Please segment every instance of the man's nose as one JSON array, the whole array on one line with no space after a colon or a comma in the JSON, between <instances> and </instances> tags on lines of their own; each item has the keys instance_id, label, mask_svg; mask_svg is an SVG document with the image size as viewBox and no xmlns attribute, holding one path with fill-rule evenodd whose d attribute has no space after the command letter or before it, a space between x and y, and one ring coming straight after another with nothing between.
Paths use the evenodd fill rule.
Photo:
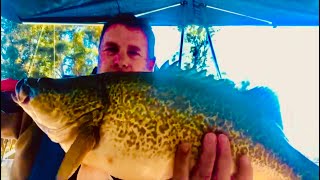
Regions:
<instances>
[{"instance_id":1,"label":"man's nose","mask_svg":"<svg viewBox=\"0 0 320 180\"><path fill-rule=\"evenodd\" d=\"M123 69L127 68L131 68L129 67L131 66L129 57L125 54L124 53L120 53L115 56L115 60L114 62L118 67L119 68Z\"/></svg>"}]
</instances>

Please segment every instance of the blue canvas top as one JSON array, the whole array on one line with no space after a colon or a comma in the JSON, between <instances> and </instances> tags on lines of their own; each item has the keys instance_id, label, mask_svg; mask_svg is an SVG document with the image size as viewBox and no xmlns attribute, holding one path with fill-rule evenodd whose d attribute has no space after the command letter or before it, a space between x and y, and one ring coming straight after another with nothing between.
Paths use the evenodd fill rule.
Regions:
<instances>
[{"instance_id":1,"label":"blue canvas top","mask_svg":"<svg viewBox=\"0 0 320 180\"><path fill-rule=\"evenodd\" d=\"M80 0L61 0L57 1L45 0L1 0L1 16L16 22L49 23L102 23L107 21L109 17L119 13L125 13L129 12L142 17L148 19L151 25L170 26L188 25L192 24L214 26L270 26L319 26L319 0L258 0L253 1L243 0L155 0L118 0L114 1Z\"/></svg>"}]
</instances>

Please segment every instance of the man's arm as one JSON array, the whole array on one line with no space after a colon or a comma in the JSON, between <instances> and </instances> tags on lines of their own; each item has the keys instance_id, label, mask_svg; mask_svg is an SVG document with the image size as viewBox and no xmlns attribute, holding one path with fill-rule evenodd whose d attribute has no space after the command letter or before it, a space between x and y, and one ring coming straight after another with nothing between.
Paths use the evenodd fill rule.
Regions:
<instances>
[{"instance_id":1,"label":"man's arm","mask_svg":"<svg viewBox=\"0 0 320 180\"><path fill-rule=\"evenodd\" d=\"M43 133L36 125L33 121L31 117L24 112L20 107L15 104L11 98L11 94L13 94L17 80L8 79L1 81L1 138L8 139L17 139L15 146L15 151L14 160L12 166L11 165L10 179L28 179L31 172L32 166L41 142L41 140Z\"/></svg>"},{"instance_id":2,"label":"man's arm","mask_svg":"<svg viewBox=\"0 0 320 180\"><path fill-rule=\"evenodd\" d=\"M1 138L8 139L18 139L21 134L31 125L33 119L26 117L29 116L25 113L24 113L23 109L16 104L12 99L11 97L15 92L15 87L18 80L10 79L4 79L6 80L1 80Z\"/></svg>"}]
</instances>

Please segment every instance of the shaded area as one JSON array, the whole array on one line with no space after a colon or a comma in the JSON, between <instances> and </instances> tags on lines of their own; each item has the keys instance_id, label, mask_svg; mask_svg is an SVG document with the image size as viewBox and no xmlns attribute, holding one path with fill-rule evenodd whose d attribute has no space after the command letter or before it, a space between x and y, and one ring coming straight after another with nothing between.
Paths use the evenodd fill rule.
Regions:
<instances>
[{"instance_id":1,"label":"shaded area","mask_svg":"<svg viewBox=\"0 0 320 180\"><path fill-rule=\"evenodd\" d=\"M319 25L319 17L318 13L319 9L319 2L316 0L294 1L287 0L267 1L259 0L255 1L243 0L228 0L224 1L206 0L186 0L182 1L174 0L162 0L148 1L134 0L130 1L122 0L109 1L83 0L71 0L51 1L45 0L41 1L33 0L26 1L22 0L1 0L1 16L16 22L46 22L69 23L101 23L107 21L109 17L119 13L123 13L130 12L148 19L152 25L158 25L167 26L172 25L195 24L199 25L204 24L210 26L251 25L257 26L261 25L284 26L315 26ZM205 17L210 17L205 21Z\"/></svg>"}]
</instances>

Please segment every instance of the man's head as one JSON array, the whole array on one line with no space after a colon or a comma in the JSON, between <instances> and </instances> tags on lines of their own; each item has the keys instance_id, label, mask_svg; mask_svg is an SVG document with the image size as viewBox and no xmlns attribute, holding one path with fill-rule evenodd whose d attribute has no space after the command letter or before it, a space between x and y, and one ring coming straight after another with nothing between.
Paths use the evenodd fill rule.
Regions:
<instances>
[{"instance_id":1,"label":"man's head","mask_svg":"<svg viewBox=\"0 0 320 180\"><path fill-rule=\"evenodd\" d=\"M100 39L99 50L98 73L109 72L121 71L128 72L151 72L153 69L155 61L154 52L155 38L151 28L148 23L141 19L136 18L133 14L121 14L108 21L108 23L104 25L101 35Z\"/></svg>"}]
</instances>

